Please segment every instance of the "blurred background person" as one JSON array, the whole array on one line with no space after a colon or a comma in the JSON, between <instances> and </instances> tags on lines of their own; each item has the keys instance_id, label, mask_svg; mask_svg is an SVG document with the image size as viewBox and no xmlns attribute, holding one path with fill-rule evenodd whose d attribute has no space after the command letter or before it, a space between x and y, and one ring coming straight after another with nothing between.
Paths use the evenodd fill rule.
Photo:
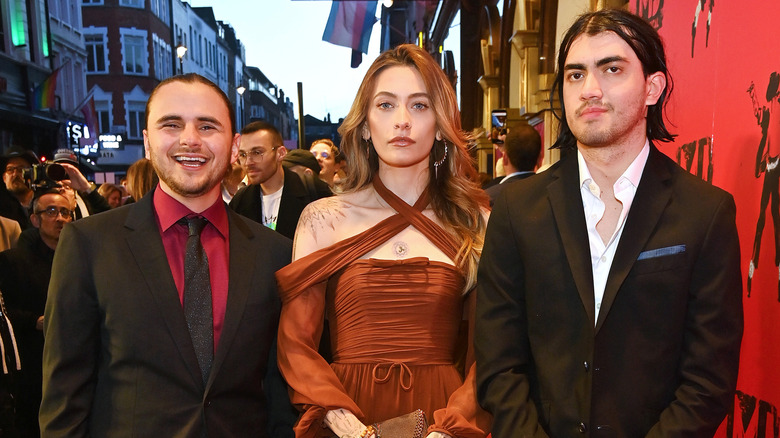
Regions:
<instances>
[{"instance_id":1,"label":"blurred background person","mask_svg":"<svg viewBox=\"0 0 780 438\"><path fill-rule=\"evenodd\" d=\"M313 200L302 181L296 173L282 166L282 162L287 153L281 134L274 125L259 120L248 124L242 129L239 145L238 160L247 175L249 185L239 190L229 204L230 208L240 214L264 225L289 238L293 238L302 210Z\"/></svg>"},{"instance_id":2,"label":"blurred background person","mask_svg":"<svg viewBox=\"0 0 780 438\"><path fill-rule=\"evenodd\" d=\"M60 181L64 188L73 190L73 198L75 199L74 216L76 220L90 215L100 213L112 209L107 201L97 190L97 185L88 181L78 168L79 164L78 159L74 152L68 149L58 149L54 155L53 162L63 167L67 174L67 179Z\"/></svg>"},{"instance_id":3,"label":"blurred background person","mask_svg":"<svg viewBox=\"0 0 780 438\"><path fill-rule=\"evenodd\" d=\"M511 123L507 125L507 130L503 137L503 143L498 146L502 153L500 160L506 174L499 182L485 189L490 198L491 208L500 193L509 183L521 180L534 174L534 170L541 164L542 153L541 137L537 130L527 123Z\"/></svg>"},{"instance_id":4,"label":"blurred background person","mask_svg":"<svg viewBox=\"0 0 780 438\"><path fill-rule=\"evenodd\" d=\"M110 183L102 183L98 189L98 193L105 199L111 208L116 208L121 205L123 192L117 185Z\"/></svg>"},{"instance_id":5,"label":"blurred background person","mask_svg":"<svg viewBox=\"0 0 780 438\"><path fill-rule=\"evenodd\" d=\"M473 314L473 287L486 224L488 197L475 183L476 173L467 149L469 139L461 129L456 96L445 74L426 51L407 43L380 55L367 71L351 109L340 128L343 150L351 168L339 194L310 203L301 217L295 237L293 263L276 272L283 304L279 332L279 367L291 388L291 400L303 413L296 426L296 437L319 437L325 424L338 436L376 436L369 425L422 409L434 424L426 431L429 437L485 437L489 428L489 416L477 406L472 361L466 358L466 379L456 365L469 342L459 334L465 316ZM330 324L333 362L329 364L317 351L325 318Z\"/></svg>"},{"instance_id":6,"label":"blurred background person","mask_svg":"<svg viewBox=\"0 0 780 438\"><path fill-rule=\"evenodd\" d=\"M340 152L337 146L330 139L320 139L314 141L309 149L317 160L321 169L319 175L320 179L327 183L331 188L342 180L345 175L344 168L345 162L344 157Z\"/></svg>"},{"instance_id":7,"label":"blurred background person","mask_svg":"<svg viewBox=\"0 0 780 438\"><path fill-rule=\"evenodd\" d=\"M38 412L41 402L42 386L43 318L54 255L63 226L72 221L72 204L60 192L57 187L47 189L38 190L33 201L33 211L30 217L33 228L25 230L26 238L20 240L18 247L0 253L0 289L3 293L9 317L14 327L23 368L17 379L17 425L23 437L39 437Z\"/></svg>"},{"instance_id":8,"label":"blurred background person","mask_svg":"<svg viewBox=\"0 0 780 438\"><path fill-rule=\"evenodd\" d=\"M222 181L222 195L223 199L226 203L230 202L236 193L242 187L242 181L245 175L243 169L239 163L236 162L231 164L231 166L227 171L225 176Z\"/></svg>"},{"instance_id":9,"label":"blurred background person","mask_svg":"<svg viewBox=\"0 0 780 438\"><path fill-rule=\"evenodd\" d=\"M319 163L313 154L308 151L299 149L292 149L286 154L282 161L283 167L297 173L304 185L308 196L311 201L324 197L331 196L332 192L328 184L321 180L319 176L321 169Z\"/></svg>"},{"instance_id":10,"label":"blurred background person","mask_svg":"<svg viewBox=\"0 0 780 438\"><path fill-rule=\"evenodd\" d=\"M154 188L158 184L159 179L149 159L142 158L135 162L128 168L126 176L127 180L127 188L129 196L125 203L131 203L141 199L146 194Z\"/></svg>"},{"instance_id":11,"label":"blurred background person","mask_svg":"<svg viewBox=\"0 0 780 438\"><path fill-rule=\"evenodd\" d=\"M3 184L0 188L0 215L9 218L18 222L22 230L32 227L29 219L30 207L33 196L33 191L26 183L24 179L24 170L41 163L35 153L18 146L11 146L3 156L0 165L3 171Z\"/></svg>"}]
</instances>

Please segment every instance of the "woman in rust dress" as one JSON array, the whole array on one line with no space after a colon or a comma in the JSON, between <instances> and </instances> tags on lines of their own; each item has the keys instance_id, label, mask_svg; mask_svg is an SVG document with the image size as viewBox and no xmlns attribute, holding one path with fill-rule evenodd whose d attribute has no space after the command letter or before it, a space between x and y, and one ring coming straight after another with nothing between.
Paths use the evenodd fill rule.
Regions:
<instances>
[{"instance_id":1,"label":"woman in rust dress","mask_svg":"<svg viewBox=\"0 0 780 438\"><path fill-rule=\"evenodd\" d=\"M303 412L296 428L296 437L334 436L345 437L371 436L370 424L423 409L431 423L428 437L485 437L490 419L477 405L472 360L466 355L466 377L457 368L458 353L471 343L459 335L459 328L473 311L473 287L486 222L487 198L474 182L475 171L467 149L468 139L461 130L455 93L439 66L426 52L413 45L404 45L380 55L368 70L351 109L341 127L342 150L351 166L341 194L311 203L302 214L295 237L294 262L277 273L283 304L279 333L279 366L291 389L292 402ZM325 317L329 322L333 361L330 365L317 352Z\"/></svg>"}]
</instances>

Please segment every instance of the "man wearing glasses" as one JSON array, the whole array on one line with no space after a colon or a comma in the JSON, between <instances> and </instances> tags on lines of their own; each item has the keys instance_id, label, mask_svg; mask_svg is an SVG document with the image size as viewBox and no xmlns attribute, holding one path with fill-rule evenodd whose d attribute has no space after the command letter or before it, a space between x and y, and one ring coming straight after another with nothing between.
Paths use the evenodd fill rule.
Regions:
<instances>
[{"instance_id":1,"label":"man wearing glasses","mask_svg":"<svg viewBox=\"0 0 780 438\"><path fill-rule=\"evenodd\" d=\"M308 203L318 198L312 198L298 175L292 171L283 167L282 162L287 152L280 133L273 125L260 121L255 121L245 126L241 133L239 148L239 162L246 173L249 185L238 191L230 203L230 207L236 212L264 225L291 239L293 238L300 214Z\"/></svg>"},{"instance_id":2,"label":"man wearing glasses","mask_svg":"<svg viewBox=\"0 0 780 438\"><path fill-rule=\"evenodd\" d=\"M19 223L22 230L29 228L31 224L29 220L29 209L33 196L33 192L26 184L24 180L24 170L39 162L38 158L33 152L14 145L7 150L0 163L0 167L3 171L3 178L4 186L0 188L0 215L15 220Z\"/></svg>"},{"instance_id":3,"label":"man wearing glasses","mask_svg":"<svg viewBox=\"0 0 780 438\"><path fill-rule=\"evenodd\" d=\"M0 285L15 333L23 368L19 376L16 394L17 425L22 436L38 436L38 410L41 402L42 358L44 338L42 333L43 317L54 254L58 244L61 231L66 224L72 221L72 213L69 200L60 194L57 188L38 190L32 204L33 209L30 220L34 228L26 231L30 238L20 239L18 247L0 253Z\"/></svg>"}]
</instances>

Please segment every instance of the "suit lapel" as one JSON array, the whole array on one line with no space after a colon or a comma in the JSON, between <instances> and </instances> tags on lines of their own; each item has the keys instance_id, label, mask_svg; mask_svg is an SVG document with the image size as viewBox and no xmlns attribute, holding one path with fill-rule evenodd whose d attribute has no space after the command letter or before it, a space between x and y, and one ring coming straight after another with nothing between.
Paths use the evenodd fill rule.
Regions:
<instances>
[{"instance_id":1,"label":"suit lapel","mask_svg":"<svg viewBox=\"0 0 780 438\"><path fill-rule=\"evenodd\" d=\"M548 187L548 194L555 221L558 227L565 254L579 294L585 310L592 324L595 324L595 304L593 288L593 279L587 230L579 187L579 174L576 153L571 153L554 172L552 181Z\"/></svg>"},{"instance_id":2,"label":"suit lapel","mask_svg":"<svg viewBox=\"0 0 780 438\"><path fill-rule=\"evenodd\" d=\"M153 196L149 194L132 206L124 226L130 230L126 238L131 253L139 267L146 285L157 305L161 317L164 321L193 379L198 386L202 386L202 378L176 287L154 215L152 202Z\"/></svg>"},{"instance_id":3,"label":"suit lapel","mask_svg":"<svg viewBox=\"0 0 780 438\"><path fill-rule=\"evenodd\" d=\"M597 332L603 324L622 284L636 261L639 254L645 247L671 197L672 187L669 182L671 175L668 168L664 166L664 156L652 145L651 151L624 227L608 277L596 327Z\"/></svg>"},{"instance_id":4,"label":"suit lapel","mask_svg":"<svg viewBox=\"0 0 780 438\"><path fill-rule=\"evenodd\" d=\"M251 280L254 276L251 270L252 263L247 263L246 260L255 260L250 242L255 236L245 224L238 214L228 208L229 226L229 278L227 302L223 326L213 363L208 384L209 388L214 378L218 374L232 343L236 336L246 305L251 285Z\"/></svg>"}]
</instances>

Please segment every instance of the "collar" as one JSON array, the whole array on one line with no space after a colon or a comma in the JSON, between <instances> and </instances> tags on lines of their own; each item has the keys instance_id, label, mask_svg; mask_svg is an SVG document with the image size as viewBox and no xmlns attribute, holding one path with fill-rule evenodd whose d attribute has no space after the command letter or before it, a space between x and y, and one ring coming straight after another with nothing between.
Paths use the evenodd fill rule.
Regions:
<instances>
[{"instance_id":1,"label":"collar","mask_svg":"<svg viewBox=\"0 0 780 438\"><path fill-rule=\"evenodd\" d=\"M498 184L502 184L507 181L511 178L520 175L529 174L534 173L531 171L519 171L506 175Z\"/></svg>"},{"instance_id":2,"label":"collar","mask_svg":"<svg viewBox=\"0 0 780 438\"><path fill-rule=\"evenodd\" d=\"M649 156L650 147L649 146L649 140L647 140L640 152L616 182L617 185L623 178L628 179L631 184L635 187L638 187L646 163ZM579 170L580 183L580 187L593 180L586 163L580 151L578 149L577 154Z\"/></svg>"},{"instance_id":3,"label":"collar","mask_svg":"<svg viewBox=\"0 0 780 438\"><path fill-rule=\"evenodd\" d=\"M183 217L197 214L163 191L158 185L153 195L153 199L154 209L159 221L162 230L165 232L173 225ZM224 202L221 197L218 197L214 204L198 215L200 215L207 219L217 230L221 234L223 238L227 238L228 234L228 218L226 208Z\"/></svg>"}]
</instances>

